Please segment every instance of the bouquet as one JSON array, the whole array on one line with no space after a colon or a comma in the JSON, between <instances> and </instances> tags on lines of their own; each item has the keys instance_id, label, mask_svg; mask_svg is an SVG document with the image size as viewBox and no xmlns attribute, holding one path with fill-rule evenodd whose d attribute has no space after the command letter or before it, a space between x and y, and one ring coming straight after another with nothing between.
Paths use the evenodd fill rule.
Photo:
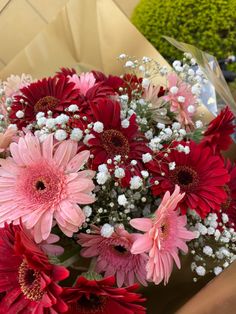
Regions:
<instances>
[{"instance_id":1,"label":"bouquet","mask_svg":"<svg viewBox=\"0 0 236 314\"><path fill-rule=\"evenodd\" d=\"M146 313L145 300L137 290L140 285L167 283L175 265L181 269L181 255L189 253L192 257L191 267L194 281L210 272L217 275L235 260L236 242L236 165L222 156L222 152L229 148L235 128L234 116L229 107L224 107L216 118L206 125L203 118L195 119L198 107L202 105L202 90L209 82L190 54L186 52L182 61L175 60L171 71L147 57L137 60L124 54L118 58L124 65L124 75L118 77L95 71L77 74L75 69L62 69L52 77L35 80L29 75L11 76L1 84L0 147L0 313L27 313L44 314L67 313L71 314L108 313L137 314ZM166 85L160 86L155 82L158 75L165 77Z\"/></svg>"}]
</instances>

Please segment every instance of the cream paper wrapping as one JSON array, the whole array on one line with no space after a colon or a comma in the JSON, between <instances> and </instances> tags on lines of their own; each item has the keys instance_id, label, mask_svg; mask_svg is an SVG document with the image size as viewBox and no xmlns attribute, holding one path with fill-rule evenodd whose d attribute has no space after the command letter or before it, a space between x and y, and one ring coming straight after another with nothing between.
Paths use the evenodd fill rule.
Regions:
<instances>
[{"instance_id":1,"label":"cream paper wrapping","mask_svg":"<svg viewBox=\"0 0 236 314\"><path fill-rule=\"evenodd\" d=\"M0 55L0 70L4 68L28 43L49 23L54 19L57 14L68 1L69 0L0 0L0 40L1 44Z\"/></svg>"},{"instance_id":2,"label":"cream paper wrapping","mask_svg":"<svg viewBox=\"0 0 236 314\"><path fill-rule=\"evenodd\" d=\"M4 79L11 74L29 73L35 78L51 75L61 67L74 67L81 71L95 69L114 74L122 74L122 68L116 58L119 54L124 53L138 57L148 56L156 60L162 65L170 66L153 46L146 40L130 22L128 17L138 0L64 0L65 5L51 22L49 16L46 23L39 26L33 23L34 19L30 17L31 9L26 9L24 14L27 21L25 26L31 33L20 42L16 26L16 33L11 32L12 39L17 38L19 43L14 51L14 45L5 41L10 51L5 65L0 72L0 79ZM165 288L161 285L142 290L148 298L148 313L171 314L175 312L177 308L185 302L201 288L208 281L209 277L201 280L196 284L192 282L192 275L190 271L190 256L186 256L183 261L181 271L174 271L169 284ZM17 2L34 2L34 6L38 5L38 11L42 2L40 14L45 18L48 13L45 9L49 4L59 2L63 6L63 0L12 0L15 10L7 11L11 7L4 7L4 0L0 0L0 25L6 30L5 39L8 32L7 23L1 20L3 12L13 21L18 19ZM205 107L201 107L199 111L200 115L204 112L204 119L207 123L213 117ZM51 8L51 18L59 10ZM19 25L19 33L22 31ZM22 44L22 50L18 49Z\"/></svg>"},{"instance_id":3,"label":"cream paper wrapping","mask_svg":"<svg viewBox=\"0 0 236 314\"><path fill-rule=\"evenodd\" d=\"M126 53L132 56L141 57L146 55L156 60L163 65L169 65L166 61L144 37L136 29L114 1L110 0L69 0L53 21L46 26L43 31L37 34L32 41L5 66L0 73L2 80L11 74L29 73L36 78L40 78L44 76L51 75L61 67L74 67L81 71L93 69L101 70L107 73L120 74L122 69L119 63L116 59L119 54ZM120 1L120 7L127 9L131 8Z\"/></svg>"}]
</instances>

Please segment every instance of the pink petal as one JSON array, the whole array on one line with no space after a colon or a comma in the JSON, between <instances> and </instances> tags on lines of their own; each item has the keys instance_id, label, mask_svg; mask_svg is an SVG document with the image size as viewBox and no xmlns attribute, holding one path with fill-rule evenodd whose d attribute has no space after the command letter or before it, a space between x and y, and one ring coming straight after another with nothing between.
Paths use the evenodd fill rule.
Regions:
<instances>
[{"instance_id":1,"label":"pink petal","mask_svg":"<svg viewBox=\"0 0 236 314\"><path fill-rule=\"evenodd\" d=\"M151 249L152 245L152 241L149 237L148 234L143 234L145 235L140 235L140 237L136 240L135 241L132 246L131 251L132 254L140 254L146 252L147 252Z\"/></svg>"},{"instance_id":2,"label":"pink petal","mask_svg":"<svg viewBox=\"0 0 236 314\"><path fill-rule=\"evenodd\" d=\"M95 198L94 195L90 195L83 193L77 193L76 197L77 197L79 205L80 204L90 204L95 202Z\"/></svg>"},{"instance_id":3,"label":"pink petal","mask_svg":"<svg viewBox=\"0 0 236 314\"><path fill-rule=\"evenodd\" d=\"M151 227L152 229L153 224L152 220L149 218L135 218L130 221L130 225L134 228L141 231L146 232L150 231Z\"/></svg>"},{"instance_id":4,"label":"pink petal","mask_svg":"<svg viewBox=\"0 0 236 314\"><path fill-rule=\"evenodd\" d=\"M10 151L12 156L14 160L19 166L23 166L25 165L24 162L21 157L20 152L19 154L18 144L14 142L15 143L11 143L10 146Z\"/></svg>"},{"instance_id":5,"label":"pink petal","mask_svg":"<svg viewBox=\"0 0 236 314\"><path fill-rule=\"evenodd\" d=\"M81 168L88 160L90 153L88 150L81 152L72 158L70 162L68 164L66 168L67 171L72 172L76 172L80 170Z\"/></svg>"},{"instance_id":6,"label":"pink petal","mask_svg":"<svg viewBox=\"0 0 236 314\"><path fill-rule=\"evenodd\" d=\"M47 239L50 234L52 227L53 215L50 211L46 211L43 215L40 220L41 222L41 227L42 239L45 240Z\"/></svg>"},{"instance_id":7,"label":"pink petal","mask_svg":"<svg viewBox=\"0 0 236 314\"><path fill-rule=\"evenodd\" d=\"M45 140L42 144L42 151L43 157L46 159L50 159L48 160L52 159L53 155L53 134L49 134Z\"/></svg>"},{"instance_id":8,"label":"pink petal","mask_svg":"<svg viewBox=\"0 0 236 314\"><path fill-rule=\"evenodd\" d=\"M61 166L64 170L66 168L69 162L74 156L77 149L77 145L76 142L69 140L67 140L60 143L55 152L53 158L57 165Z\"/></svg>"}]
</instances>

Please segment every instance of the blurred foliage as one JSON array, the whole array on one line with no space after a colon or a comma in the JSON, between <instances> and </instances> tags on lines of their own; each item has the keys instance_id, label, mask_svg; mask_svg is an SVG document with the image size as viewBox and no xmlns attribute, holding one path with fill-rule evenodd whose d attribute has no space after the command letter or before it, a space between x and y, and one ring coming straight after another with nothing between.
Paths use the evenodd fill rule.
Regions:
<instances>
[{"instance_id":1,"label":"blurred foliage","mask_svg":"<svg viewBox=\"0 0 236 314\"><path fill-rule=\"evenodd\" d=\"M236 0L141 0L133 12L132 21L141 32L157 49L162 55L170 61L181 58L181 53L167 42L161 35L171 36L178 40L186 43L195 45L199 48L217 57L218 59L227 57L232 54L236 54Z\"/></svg>"}]
</instances>

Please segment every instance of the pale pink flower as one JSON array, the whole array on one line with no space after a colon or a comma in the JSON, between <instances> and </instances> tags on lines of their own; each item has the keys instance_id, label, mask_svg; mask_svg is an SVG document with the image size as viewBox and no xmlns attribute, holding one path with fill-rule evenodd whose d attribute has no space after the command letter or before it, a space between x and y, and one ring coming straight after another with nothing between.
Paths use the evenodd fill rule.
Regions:
<instances>
[{"instance_id":1,"label":"pale pink flower","mask_svg":"<svg viewBox=\"0 0 236 314\"><path fill-rule=\"evenodd\" d=\"M78 243L84 248L80 251L82 256L88 258L97 257L95 270L99 273L105 273L105 277L115 275L117 280L117 284L120 288L123 284L132 285L137 280L144 285L146 285L146 272L145 268L147 260L147 255L144 253L133 255L130 250L137 237L137 234L130 234L123 228L119 226L114 231L112 235L108 238L101 236L100 232L100 228L93 226L93 234L86 234L80 233Z\"/></svg>"},{"instance_id":2,"label":"pale pink flower","mask_svg":"<svg viewBox=\"0 0 236 314\"><path fill-rule=\"evenodd\" d=\"M23 74L20 76L16 75L12 75L9 77L7 79L4 83L4 89L6 97L12 97L19 93L19 90L24 87L27 86L32 83L33 79L32 79L31 75L27 74Z\"/></svg>"},{"instance_id":3,"label":"pale pink flower","mask_svg":"<svg viewBox=\"0 0 236 314\"><path fill-rule=\"evenodd\" d=\"M188 247L185 242L191 240L195 237L193 232L188 231L186 228L187 219L185 215L180 215L176 208L178 204L184 196L184 193L180 195L180 189L178 185L171 196L169 192L166 192L160 205L156 211L153 218L137 218L130 221L131 225L138 230L146 232L138 238L134 243L131 249L132 254L140 254L144 252L149 252L149 258L146 269L147 269L147 279L158 285L163 279L165 285L168 281L173 269L174 260L178 268L180 268L180 260L178 254L179 249L186 253L188 252Z\"/></svg>"},{"instance_id":4,"label":"pale pink flower","mask_svg":"<svg viewBox=\"0 0 236 314\"><path fill-rule=\"evenodd\" d=\"M160 106L160 97L162 96L163 92L163 88L160 86L155 86L151 84L149 84L148 87L144 88L144 91L142 96L146 101L151 102L153 106L158 107Z\"/></svg>"},{"instance_id":5,"label":"pale pink flower","mask_svg":"<svg viewBox=\"0 0 236 314\"><path fill-rule=\"evenodd\" d=\"M60 228L67 236L71 237L73 232L77 232L79 228L85 220L84 214L78 204L88 204L94 202L94 197L91 193L94 187L92 180L94 173L88 170L78 172L87 161L89 157L89 151L84 151L77 154L77 143L69 139L53 146L53 134L49 135L43 143L39 142L38 138L27 132L26 137L21 137L18 142L10 144L10 152L12 157L0 160L0 226L3 227L5 222L17 224L21 221L27 229L32 229L34 238L37 243L47 239L50 233L54 218Z\"/></svg>"},{"instance_id":6,"label":"pale pink flower","mask_svg":"<svg viewBox=\"0 0 236 314\"><path fill-rule=\"evenodd\" d=\"M73 76L69 78L70 83L71 82L74 82L76 87L79 89L81 94L86 95L86 93L89 89L95 85L96 80L93 74L94 73L89 72L87 73L81 73L79 77L77 74L73 74Z\"/></svg>"},{"instance_id":7,"label":"pale pink flower","mask_svg":"<svg viewBox=\"0 0 236 314\"><path fill-rule=\"evenodd\" d=\"M186 83L181 80L175 73L172 73L168 75L168 90L169 90L167 95L163 97L165 100L170 102L170 110L175 113L177 114L177 118L179 122L183 125L188 125L186 126L193 125L193 123L191 117L195 113L196 107L196 99L194 95L193 95L191 91L191 87ZM176 86L178 89L175 93L172 92L175 88ZM192 106L191 111L189 107L189 106Z\"/></svg>"},{"instance_id":8,"label":"pale pink flower","mask_svg":"<svg viewBox=\"0 0 236 314\"><path fill-rule=\"evenodd\" d=\"M9 127L4 133L0 133L0 153L6 150L9 146L12 141L14 136L15 136L17 131L16 128L12 127Z\"/></svg>"}]
</instances>

